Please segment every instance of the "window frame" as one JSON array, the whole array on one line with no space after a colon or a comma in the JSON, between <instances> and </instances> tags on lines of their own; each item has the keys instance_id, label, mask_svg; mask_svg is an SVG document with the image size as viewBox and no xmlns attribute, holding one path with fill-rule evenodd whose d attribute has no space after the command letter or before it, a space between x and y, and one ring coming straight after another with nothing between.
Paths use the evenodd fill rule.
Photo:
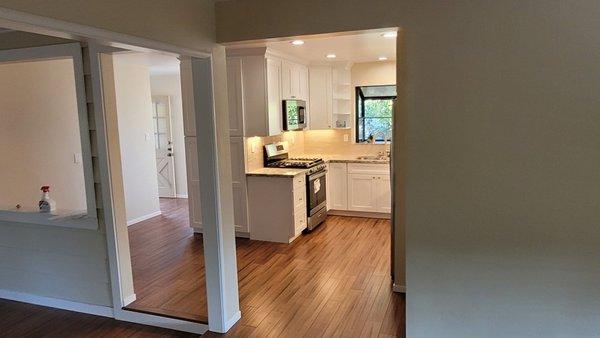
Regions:
<instances>
[{"instance_id":1,"label":"window frame","mask_svg":"<svg viewBox=\"0 0 600 338\"><path fill-rule=\"evenodd\" d=\"M98 230L98 219L97 206L92 157L91 132L97 128L91 128L89 121L87 101L86 96L83 63L82 48L80 43L66 43L62 44L14 49L0 50L0 63L36 61L58 59L72 59L73 65L77 105L83 169L87 211L84 217L72 217L68 215L21 211L0 210L0 221L3 221L84 229Z\"/></svg>"},{"instance_id":2,"label":"window frame","mask_svg":"<svg viewBox=\"0 0 600 338\"><path fill-rule=\"evenodd\" d=\"M360 124L359 107L359 103L363 115L362 118L363 122L362 126L363 133L365 129L365 116L364 118L365 110L365 100L391 100L393 108L393 102L398 96L386 96L364 97L361 87L387 87L393 85L363 85L355 87L355 112L354 116L355 120L355 143L359 144L363 144L367 141L366 138L362 140L360 139L359 128ZM387 141L383 139L375 139L374 142L377 143L383 143ZM390 117L393 124L393 117L394 111L392 107L392 113Z\"/></svg>"}]
</instances>

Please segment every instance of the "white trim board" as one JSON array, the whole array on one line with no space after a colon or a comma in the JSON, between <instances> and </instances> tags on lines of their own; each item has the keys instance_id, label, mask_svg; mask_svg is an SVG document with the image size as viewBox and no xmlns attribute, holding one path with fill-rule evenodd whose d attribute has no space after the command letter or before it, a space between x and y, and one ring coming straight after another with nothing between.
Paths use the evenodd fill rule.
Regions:
<instances>
[{"instance_id":1,"label":"white trim board","mask_svg":"<svg viewBox=\"0 0 600 338\"><path fill-rule=\"evenodd\" d=\"M9 290L0 289L0 298L38 305L66 310L111 318L113 317L113 308L106 306L96 305L76 302L60 299L42 296L33 295Z\"/></svg>"},{"instance_id":2,"label":"white trim board","mask_svg":"<svg viewBox=\"0 0 600 338\"><path fill-rule=\"evenodd\" d=\"M126 297L124 297L123 301L123 305L124 307L134 302L137 298L136 294L134 293Z\"/></svg>"},{"instance_id":3,"label":"white trim board","mask_svg":"<svg viewBox=\"0 0 600 338\"><path fill-rule=\"evenodd\" d=\"M344 210L340 210L330 209L332 210L328 210L328 215L346 216L353 217L379 218L382 219L390 219L391 215L390 213L367 212L359 211Z\"/></svg>"},{"instance_id":4,"label":"white trim board","mask_svg":"<svg viewBox=\"0 0 600 338\"><path fill-rule=\"evenodd\" d=\"M188 198L188 194L176 194L176 198L188 199L186 198Z\"/></svg>"},{"instance_id":5,"label":"white trim board","mask_svg":"<svg viewBox=\"0 0 600 338\"><path fill-rule=\"evenodd\" d=\"M163 213L159 210L152 213L144 215L140 217L130 220L127 221L127 226L130 226L148 219L161 215Z\"/></svg>"},{"instance_id":6,"label":"white trim board","mask_svg":"<svg viewBox=\"0 0 600 338\"><path fill-rule=\"evenodd\" d=\"M191 49L149 39L111 31L94 27L36 15L21 11L0 7L0 27L11 29L81 41L94 40L109 46L144 52L150 51L161 52L164 54L177 54L200 57L210 57L210 47L206 46L206 50L201 50Z\"/></svg>"},{"instance_id":7,"label":"white trim board","mask_svg":"<svg viewBox=\"0 0 600 338\"><path fill-rule=\"evenodd\" d=\"M208 329L208 325L204 324L165 317L143 313L121 309L115 309L115 319L124 321L153 326L186 332L189 332L203 335Z\"/></svg>"}]
</instances>

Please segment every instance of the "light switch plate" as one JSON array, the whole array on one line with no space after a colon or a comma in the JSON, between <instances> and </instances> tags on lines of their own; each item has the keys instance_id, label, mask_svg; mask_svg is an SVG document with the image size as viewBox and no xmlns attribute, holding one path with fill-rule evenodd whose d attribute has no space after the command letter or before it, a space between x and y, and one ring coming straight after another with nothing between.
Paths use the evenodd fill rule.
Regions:
<instances>
[{"instance_id":1,"label":"light switch plate","mask_svg":"<svg viewBox=\"0 0 600 338\"><path fill-rule=\"evenodd\" d=\"M344 142L348 142L349 140L349 136L348 134L344 134L343 137Z\"/></svg>"},{"instance_id":2,"label":"light switch plate","mask_svg":"<svg viewBox=\"0 0 600 338\"><path fill-rule=\"evenodd\" d=\"M253 143L251 145L251 152L254 153L256 152L256 145L257 144Z\"/></svg>"},{"instance_id":3,"label":"light switch plate","mask_svg":"<svg viewBox=\"0 0 600 338\"><path fill-rule=\"evenodd\" d=\"M82 162L82 154L80 153L74 153L74 163L77 164Z\"/></svg>"}]
</instances>

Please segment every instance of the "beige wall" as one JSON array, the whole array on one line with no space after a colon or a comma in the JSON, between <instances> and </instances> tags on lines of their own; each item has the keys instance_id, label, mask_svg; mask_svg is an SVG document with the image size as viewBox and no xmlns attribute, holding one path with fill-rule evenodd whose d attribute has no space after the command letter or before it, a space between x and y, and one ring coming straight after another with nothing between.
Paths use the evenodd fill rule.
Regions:
<instances>
[{"instance_id":1,"label":"beige wall","mask_svg":"<svg viewBox=\"0 0 600 338\"><path fill-rule=\"evenodd\" d=\"M15 205L20 204L25 208L36 210L41 195L40 186L51 185L51 198L55 200L61 212L87 211L84 177L82 162L75 163L74 158L75 154L82 155L75 87L73 63L71 59L0 64L0 159L0 208L13 210Z\"/></svg>"},{"instance_id":2,"label":"beige wall","mask_svg":"<svg viewBox=\"0 0 600 338\"><path fill-rule=\"evenodd\" d=\"M187 187L187 179L184 134L183 117L181 91L181 79L178 73L170 75L151 75L150 79L151 85L152 95L166 95L170 97L171 109L171 122L172 136L174 160L176 193L178 197L187 197L188 192Z\"/></svg>"},{"instance_id":3,"label":"beige wall","mask_svg":"<svg viewBox=\"0 0 600 338\"><path fill-rule=\"evenodd\" d=\"M148 67L120 61L119 55L113 57L114 63L114 72L120 148L127 222L132 222L156 213L160 210L156 166L156 159L152 120L152 107L150 83L150 75Z\"/></svg>"},{"instance_id":4,"label":"beige wall","mask_svg":"<svg viewBox=\"0 0 600 338\"><path fill-rule=\"evenodd\" d=\"M399 102L407 124L406 147L396 154L407 159L405 190L396 185L395 193L405 193L407 248L407 337L591 337L599 334L600 268L600 198L600 162L598 140L600 102L595 96L600 85L597 46L600 41L597 1L585 0L570 3L545 1L459 1L377 0L368 2L356 0L306 1L246 0L217 3L217 34L220 41L229 41L402 25L406 33L406 67L397 74L408 77L406 101Z\"/></svg>"},{"instance_id":5,"label":"beige wall","mask_svg":"<svg viewBox=\"0 0 600 338\"><path fill-rule=\"evenodd\" d=\"M214 13L212 0L177 0L175 5L173 1L165 0L118 0L86 1L84 6L81 1L65 0L46 1L42 0L0 0L0 7L21 11L32 14L103 29L173 44L182 47L210 51L214 37Z\"/></svg>"},{"instance_id":6,"label":"beige wall","mask_svg":"<svg viewBox=\"0 0 600 338\"><path fill-rule=\"evenodd\" d=\"M59 44L69 43L74 41L65 39L30 33L18 31L12 31L0 33L0 50L19 48L23 48L41 46Z\"/></svg>"}]
</instances>

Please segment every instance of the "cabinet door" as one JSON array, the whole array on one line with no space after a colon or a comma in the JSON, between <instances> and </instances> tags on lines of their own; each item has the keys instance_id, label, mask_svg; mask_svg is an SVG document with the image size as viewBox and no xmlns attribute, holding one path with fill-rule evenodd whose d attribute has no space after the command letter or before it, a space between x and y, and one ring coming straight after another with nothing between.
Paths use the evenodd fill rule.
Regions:
<instances>
[{"instance_id":1,"label":"cabinet door","mask_svg":"<svg viewBox=\"0 0 600 338\"><path fill-rule=\"evenodd\" d=\"M234 222L236 231L244 232L248 232L247 194L247 190L245 170L244 145L244 141L243 137L231 137L230 140L231 164L232 178L233 202L234 206Z\"/></svg>"},{"instance_id":2,"label":"cabinet door","mask_svg":"<svg viewBox=\"0 0 600 338\"><path fill-rule=\"evenodd\" d=\"M331 78L331 67L325 66L314 66L309 68L309 105L310 109L309 122L309 129L315 130L331 128L332 91Z\"/></svg>"},{"instance_id":3,"label":"cabinet door","mask_svg":"<svg viewBox=\"0 0 600 338\"><path fill-rule=\"evenodd\" d=\"M309 80L308 67L307 67L303 65L299 65L299 98L303 100L308 101L309 99Z\"/></svg>"},{"instance_id":4,"label":"cabinet door","mask_svg":"<svg viewBox=\"0 0 600 338\"><path fill-rule=\"evenodd\" d=\"M383 213L391 213L391 196L390 175L381 175L377 177L375 185L376 205L376 211Z\"/></svg>"},{"instance_id":5,"label":"cabinet door","mask_svg":"<svg viewBox=\"0 0 600 338\"><path fill-rule=\"evenodd\" d=\"M230 136L243 136L243 103L242 80L242 59L239 57L227 57L227 74L228 100L229 114Z\"/></svg>"},{"instance_id":6,"label":"cabinet door","mask_svg":"<svg viewBox=\"0 0 600 338\"><path fill-rule=\"evenodd\" d=\"M293 94L292 93L292 70L293 66L290 62L286 61L281 61L281 96L282 100L287 99L291 99Z\"/></svg>"},{"instance_id":7,"label":"cabinet door","mask_svg":"<svg viewBox=\"0 0 600 338\"><path fill-rule=\"evenodd\" d=\"M330 209L341 210L348 210L348 188L347 167L345 163L329 163L329 175L327 179L328 186L326 191L330 194L327 197Z\"/></svg>"},{"instance_id":8,"label":"cabinet door","mask_svg":"<svg viewBox=\"0 0 600 338\"><path fill-rule=\"evenodd\" d=\"M281 123L282 115L281 82L282 62L275 59L266 59L267 67L267 90L268 132L268 136L279 135L282 131L282 121Z\"/></svg>"},{"instance_id":9,"label":"cabinet door","mask_svg":"<svg viewBox=\"0 0 600 338\"><path fill-rule=\"evenodd\" d=\"M300 91L300 65L296 64L292 64L291 68L290 79L290 86L291 98L295 99L299 99L301 98Z\"/></svg>"},{"instance_id":10,"label":"cabinet door","mask_svg":"<svg viewBox=\"0 0 600 338\"><path fill-rule=\"evenodd\" d=\"M376 212L376 201L375 194L376 188L375 186L376 176L367 174L348 174L348 209L353 211Z\"/></svg>"}]
</instances>

